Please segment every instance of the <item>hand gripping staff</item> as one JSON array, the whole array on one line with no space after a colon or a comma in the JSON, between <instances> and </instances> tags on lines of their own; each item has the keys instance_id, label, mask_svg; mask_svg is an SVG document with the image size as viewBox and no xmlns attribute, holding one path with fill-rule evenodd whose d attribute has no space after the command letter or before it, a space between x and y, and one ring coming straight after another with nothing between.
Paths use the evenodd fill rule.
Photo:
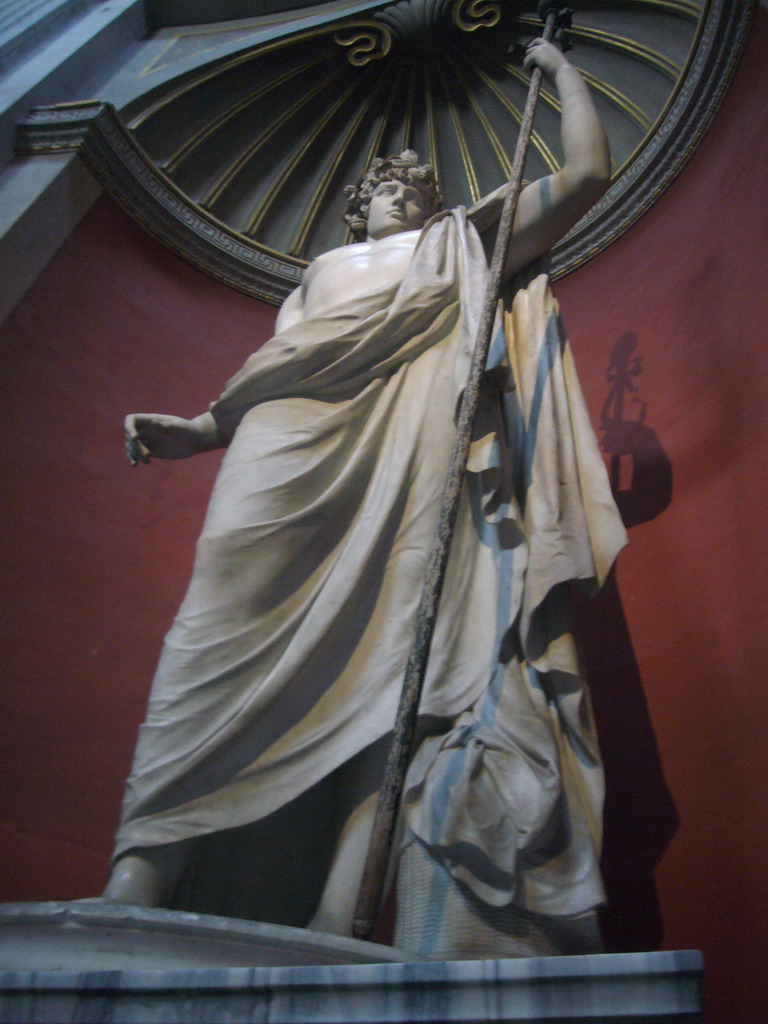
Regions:
<instances>
[{"instance_id":1,"label":"hand gripping staff","mask_svg":"<svg viewBox=\"0 0 768 1024\"><path fill-rule=\"evenodd\" d=\"M353 933L356 938L368 939L372 934L381 901L407 767L409 762L418 711L466 466L474 422L479 404L480 386L487 360L501 285L502 273L510 243L527 151L542 79L542 69L534 67L516 147L509 183L500 218L499 227L471 365L459 412L456 437L441 502L438 526L430 554L415 625L415 633L407 664L394 730L394 735L379 796L368 853L355 915ZM545 25L542 36L548 42L570 25L571 11L563 7L560 0L540 0L537 12Z\"/></svg>"}]
</instances>

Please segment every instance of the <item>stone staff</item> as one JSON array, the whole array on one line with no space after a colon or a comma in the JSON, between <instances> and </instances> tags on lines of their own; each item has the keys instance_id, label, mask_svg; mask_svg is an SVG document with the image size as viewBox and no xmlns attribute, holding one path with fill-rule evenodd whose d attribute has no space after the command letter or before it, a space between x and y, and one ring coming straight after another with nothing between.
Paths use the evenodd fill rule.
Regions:
<instances>
[{"instance_id":1,"label":"stone staff","mask_svg":"<svg viewBox=\"0 0 768 1024\"><path fill-rule=\"evenodd\" d=\"M526 157L541 85L542 71L536 66L533 71L500 220L477 337L467 383L463 393L457 425L457 432L441 502L438 526L429 559L416 619L414 638L408 660L394 728L394 735L379 796L366 863L355 913L353 934L356 938L369 939L373 931L381 902L407 768L409 763L420 701L468 456L474 422L479 405L480 387L488 356L497 306L500 295L503 270L511 239ZM572 11L562 6L560 0L540 0L538 14L544 24L542 36L547 43L570 26Z\"/></svg>"}]
</instances>

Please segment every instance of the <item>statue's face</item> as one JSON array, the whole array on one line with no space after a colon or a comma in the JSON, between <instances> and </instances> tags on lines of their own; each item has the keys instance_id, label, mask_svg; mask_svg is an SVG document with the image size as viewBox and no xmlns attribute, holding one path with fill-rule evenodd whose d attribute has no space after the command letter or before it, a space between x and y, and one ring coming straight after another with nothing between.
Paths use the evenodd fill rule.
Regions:
<instances>
[{"instance_id":1,"label":"statue's face","mask_svg":"<svg viewBox=\"0 0 768 1024\"><path fill-rule=\"evenodd\" d=\"M376 187L370 202L367 218L367 233L369 239L376 240L404 231L421 229L426 219L429 206L429 199L418 187L397 181L384 181Z\"/></svg>"}]
</instances>

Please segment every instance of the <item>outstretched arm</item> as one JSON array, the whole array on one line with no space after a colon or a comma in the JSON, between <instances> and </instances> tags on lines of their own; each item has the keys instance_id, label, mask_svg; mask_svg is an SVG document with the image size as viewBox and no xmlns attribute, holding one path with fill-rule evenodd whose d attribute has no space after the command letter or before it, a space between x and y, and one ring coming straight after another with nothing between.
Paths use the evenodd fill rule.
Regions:
<instances>
[{"instance_id":1,"label":"outstretched arm","mask_svg":"<svg viewBox=\"0 0 768 1024\"><path fill-rule=\"evenodd\" d=\"M582 76L566 59L557 47L539 38L530 43L524 63L526 67L539 66L544 74L557 88L562 107L561 136L565 163L556 173L532 183L521 190L505 272L507 279L551 248L582 217L607 189L610 179L610 159L607 139ZM469 212L481 233L497 221L507 188L506 184L479 202Z\"/></svg>"},{"instance_id":2,"label":"outstretched arm","mask_svg":"<svg viewBox=\"0 0 768 1024\"><path fill-rule=\"evenodd\" d=\"M226 446L219 433L215 419L209 411L190 420L166 414L132 414L126 417L124 426L126 454L132 466L149 462L151 458L180 459ZM276 334L303 319L303 289L299 287L287 298L278 315L276 326Z\"/></svg>"},{"instance_id":3,"label":"outstretched arm","mask_svg":"<svg viewBox=\"0 0 768 1024\"><path fill-rule=\"evenodd\" d=\"M148 463L151 458L180 459L224 446L212 415L207 412L191 420L164 414L130 414L125 421L125 438L126 454L131 465L136 466L139 462Z\"/></svg>"}]
</instances>

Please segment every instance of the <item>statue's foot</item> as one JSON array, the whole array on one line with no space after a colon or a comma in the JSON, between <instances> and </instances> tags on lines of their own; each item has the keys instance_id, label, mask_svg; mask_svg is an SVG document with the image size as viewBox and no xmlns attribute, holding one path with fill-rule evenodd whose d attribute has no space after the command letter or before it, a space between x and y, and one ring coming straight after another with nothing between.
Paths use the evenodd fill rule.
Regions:
<instances>
[{"instance_id":1,"label":"statue's foot","mask_svg":"<svg viewBox=\"0 0 768 1024\"><path fill-rule=\"evenodd\" d=\"M160 847L128 853L117 861L104 891L98 899L103 903L114 904L124 904L147 907L161 907L167 905L184 864L184 851L180 844L167 847Z\"/></svg>"}]
</instances>

